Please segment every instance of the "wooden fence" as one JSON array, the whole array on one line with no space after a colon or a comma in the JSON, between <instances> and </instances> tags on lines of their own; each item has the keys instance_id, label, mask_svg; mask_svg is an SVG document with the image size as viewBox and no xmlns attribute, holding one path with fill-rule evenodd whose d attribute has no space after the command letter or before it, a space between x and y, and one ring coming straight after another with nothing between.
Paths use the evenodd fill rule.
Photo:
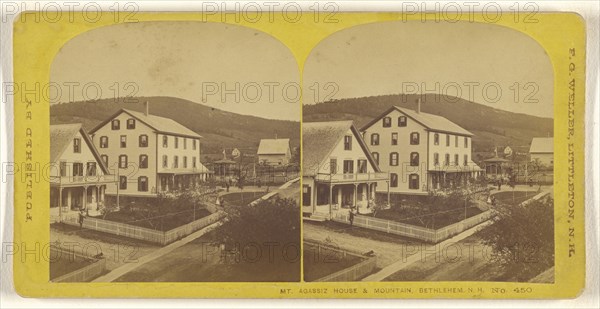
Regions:
<instances>
[{"instance_id":1,"label":"wooden fence","mask_svg":"<svg viewBox=\"0 0 600 309\"><path fill-rule=\"evenodd\" d=\"M479 214L458 222L439 229L433 229L382 219L361 215L355 215L353 225L379 231L417 239L434 243L438 243L472 227L493 218L492 210L488 210ZM332 215L332 220L335 221L349 224L349 214L337 212Z\"/></svg>"},{"instance_id":2,"label":"wooden fence","mask_svg":"<svg viewBox=\"0 0 600 309\"><path fill-rule=\"evenodd\" d=\"M128 224L90 217L85 217L82 228L111 234L145 241L162 245L166 245L193 233L194 232L218 221L224 214L220 211L216 211L210 215L168 231L155 230ZM70 225L79 226L78 217L68 217L63 220L63 222Z\"/></svg>"},{"instance_id":3,"label":"wooden fence","mask_svg":"<svg viewBox=\"0 0 600 309\"><path fill-rule=\"evenodd\" d=\"M344 256L351 255L364 259L361 262L344 269L314 280L314 282L342 282L357 281L365 277L373 272L376 266L377 258L375 257L366 257L356 253L329 246L319 243L305 241L305 243L318 248L322 247L328 250L336 251L342 253Z\"/></svg>"},{"instance_id":4,"label":"wooden fence","mask_svg":"<svg viewBox=\"0 0 600 309\"><path fill-rule=\"evenodd\" d=\"M75 256L82 259L89 259L93 260L92 264L88 265L84 267L74 271L58 277L51 280L53 282L89 282L94 279L100 276L106 269L106 260L103 258L99 259L95 259L73 251L66 251L60 248L51 247L52 256L57 256L62 259L65 254L71 256Z\"/></svg>"}]
</instances>

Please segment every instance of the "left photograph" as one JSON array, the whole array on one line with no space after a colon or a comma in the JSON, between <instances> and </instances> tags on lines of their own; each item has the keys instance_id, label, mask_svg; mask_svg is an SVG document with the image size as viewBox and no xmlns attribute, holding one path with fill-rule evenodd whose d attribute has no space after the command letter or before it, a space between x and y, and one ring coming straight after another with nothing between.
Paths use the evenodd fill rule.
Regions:
<instances>
[{"instance_id":1,"label":"left photograph","mask_svg":"<svg viewBox=\"0 0 600 309\"><path fill-rule=\"evenodd\" d=\"M51 67L50 142L50 223L51 253L49 282L297 282L301 281L300 220L300 80L297 63L288 48L270 35L250 28L217 23L158 21L100 27L73 37L55 57Z\"/></svg>"}]
</instances>

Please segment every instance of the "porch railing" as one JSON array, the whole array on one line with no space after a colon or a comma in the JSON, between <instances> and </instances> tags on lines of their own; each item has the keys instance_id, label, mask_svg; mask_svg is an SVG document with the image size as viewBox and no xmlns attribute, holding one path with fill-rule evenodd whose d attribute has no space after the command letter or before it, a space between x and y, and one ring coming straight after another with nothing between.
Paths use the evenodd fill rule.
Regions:
<instances>
[{"instance_id":1,"label":"porch railing","mask_svg":"<svg viewBox=\"0 0 600 309\"><path fill-rule=\"evenodd\" d=\"M353 173L331 174L319 174L315 177L317 181L326 182L340 182L363 181L383 181L389 179L388 173L382 172L376 172L374 173Z\"/></svg>"},{"instance_id":2,"label":"porch railing","mask_svg":"<svg viewBox=\"0 0 600 309\"><path fill-rule=\"evenodd\" d=\"M63 184L68 185L79 184L104 183L109 183L117 181L115 175L92 175L88 176L50 176L50 184Z\"/></svg>"}]
</instances>

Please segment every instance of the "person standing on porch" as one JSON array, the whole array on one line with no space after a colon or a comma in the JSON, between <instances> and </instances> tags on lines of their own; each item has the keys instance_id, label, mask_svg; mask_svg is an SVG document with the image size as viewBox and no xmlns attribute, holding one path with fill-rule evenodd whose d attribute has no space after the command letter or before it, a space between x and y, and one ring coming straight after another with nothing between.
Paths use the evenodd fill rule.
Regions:
<instances>
[{"instance_id":1,"label":"person standing on porch","mask_svg":"<svg viewBox=\"0 0 600 309\"><path fill-rule=\"evenodd\" d=\"M355 215L352 210L351 208L349 211L349 221L351 226L353 226L354 217Z\"/></svg>"}]
</instances>

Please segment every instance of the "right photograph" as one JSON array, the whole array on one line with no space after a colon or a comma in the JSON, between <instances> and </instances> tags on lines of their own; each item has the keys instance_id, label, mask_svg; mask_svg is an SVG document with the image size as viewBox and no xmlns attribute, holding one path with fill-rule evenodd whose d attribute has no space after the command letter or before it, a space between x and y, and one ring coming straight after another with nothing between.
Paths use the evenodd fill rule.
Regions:
<instances>
[{"instance_id":1,"label":"right photograph","mask_svg":"<svg viewBox=\"0 0 600 309\"><path fill-rule=\"evenodd\" d=\"M302 175L303 251L304 282L387 281L457 281L554 283L554 210L553 191L554 71L544 47L523 33L498 25L467 22L447 23L393 21L361 25L334 33L314 47L303 68Z\"/></svg>"}]
</instances>

